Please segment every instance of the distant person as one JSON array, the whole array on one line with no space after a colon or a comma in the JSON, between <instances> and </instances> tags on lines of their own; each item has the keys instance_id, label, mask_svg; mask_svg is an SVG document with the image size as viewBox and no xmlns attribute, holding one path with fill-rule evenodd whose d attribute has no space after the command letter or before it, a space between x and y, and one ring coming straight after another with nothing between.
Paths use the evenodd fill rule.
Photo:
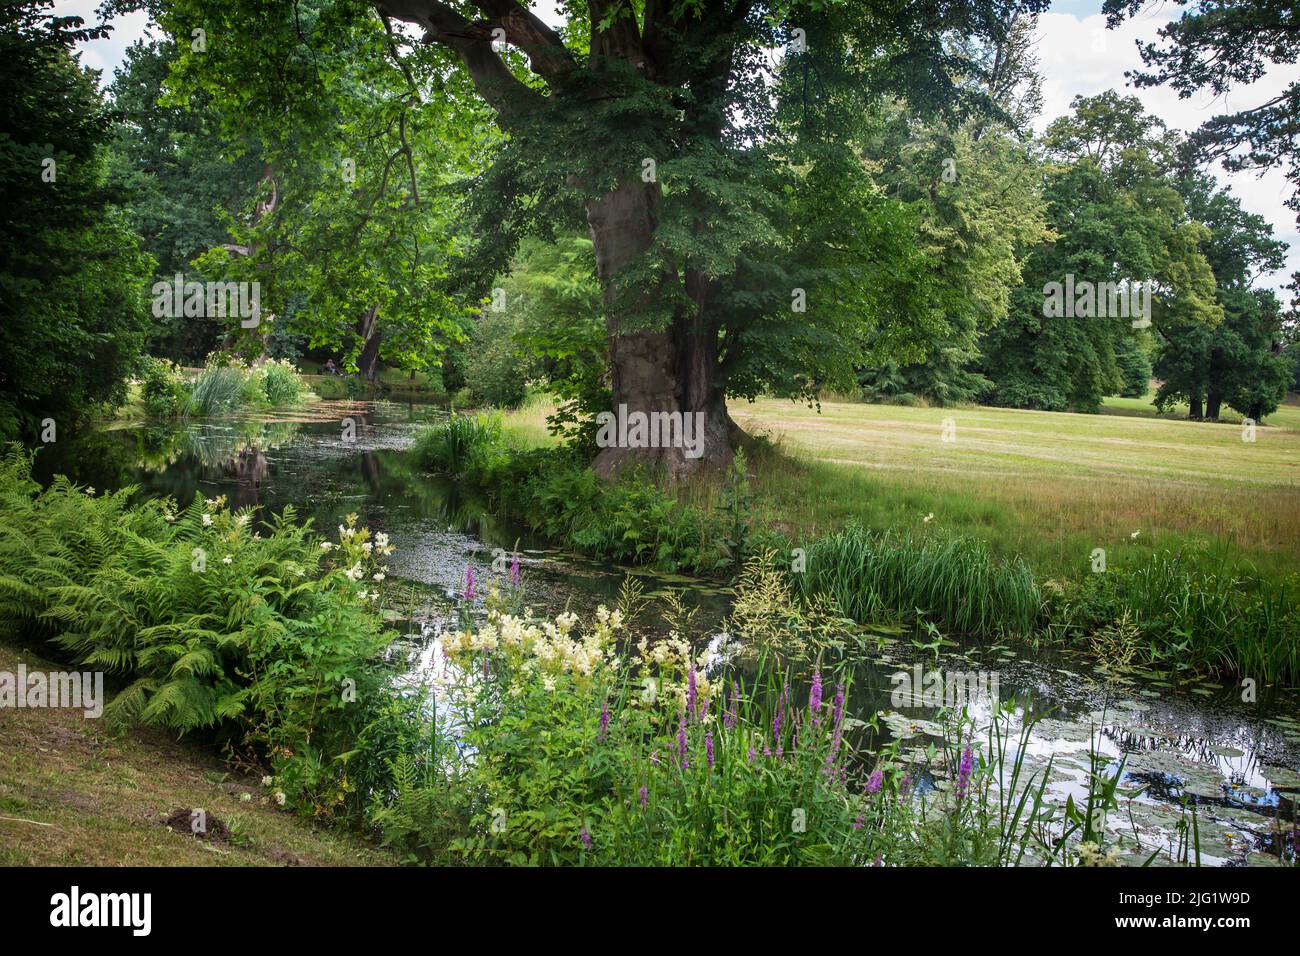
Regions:
<instances>
[{"instance_id":1,"label":"distant person","mask_svg":"<svg viewBox=\"0 0 1300 956\"><path fill-rule=\"evenodd\" d=\"M331 375L337 374L337 370L332 357L325 362L324 369L325 373Z\"/></svg>"}]
</instances>

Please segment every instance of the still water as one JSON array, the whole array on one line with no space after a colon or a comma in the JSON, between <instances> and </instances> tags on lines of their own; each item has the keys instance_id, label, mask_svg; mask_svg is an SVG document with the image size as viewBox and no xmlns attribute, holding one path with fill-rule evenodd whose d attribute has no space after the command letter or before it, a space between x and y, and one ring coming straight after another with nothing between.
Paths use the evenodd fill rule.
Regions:
<instances>
[{"instance_id":1,"label":"still water","mask_svg":"<svg viewBox=\"0 0 1300 956\"><path fill-rule=\"evenodd\" d=\"M297 413L198 421L160 430L143 426L103 430L48 447L37 457L37 478L63 473L103 491L134 485L141 496L167 495L182 501L224 494L232 508L254 507L262 520L290 506L327 535L351 512L373 531L386 531L397 550L390 561L390 579L400 592L402 651L416 668L430 664L433 635L450 620L451 604L471 564L479 581L492 581L494 549L520 552L529 603L545 615L614 603L627 574L637 574L650 598L678 589L699 612L697 640L717 642L725 626L728 590L718 584L621 568L549 549L521 529L493 515L476 490L422 475L405 452L419 426L448 416L437 405L363 401L327 401ZM997 700L1042 717L1025 753L1026 769L1042 769L1054 757L1048 790L1055 800L1084 793L1091 750L1102 754L1112 770L1126 757L1123 786L1143 789L1122 812L1108 817L1106 828L1143 842L1142 858L1162 847L1169 849L1184 802L1196 804L1203 864L1274 865L1295 854L1295 804L1300 788L1300 694L1260 689L1257 702L1245 703L1238 685L1212 682L1173 686L1154 674L1115 684L1084 654L957 640L938 654L915 647L906 634L888 630L870 638L856 657L848 711L918 752L937 740L936 710L921 699L899 700L893 675L915 668L988 674L970 708L983 725Z\"/></svg>"}]
</instances>

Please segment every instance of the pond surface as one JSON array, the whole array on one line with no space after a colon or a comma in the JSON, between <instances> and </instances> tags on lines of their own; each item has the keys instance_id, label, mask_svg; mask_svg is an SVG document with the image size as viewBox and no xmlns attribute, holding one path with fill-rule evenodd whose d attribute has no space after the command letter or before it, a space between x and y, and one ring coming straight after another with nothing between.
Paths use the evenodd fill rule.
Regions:
<instances>
[{"instance_id":1,"label":"pond surface","mask_svg":"<svg viewBox=\"0 0 1300 956\"><path fill-rule=\"evenodd\" d=\"M47 447L37 458L37 478L63 473L103 491L136 484L142 496L169 495L182 501L225 494L231 507L255 507L261 520L290 506L329 537L350 512L373 531L385 531L398 550L390 560L390 579L404 595L405 651L415 668L430 665L432 636L445 624L471 564L479 581L493 581L495 549L520 552L529 604L548 615L568 608L583 614L601 603L613 605L628 573L637 574L650 598L678 589L699 609L700 641L716 640L726 615L728 590L718 584L621 568L557 551L489 513L475 490L422 475L405 451L419 426L450 414L438 405L365 401L325 401L297 413L189 422L172 428L131 427L101 430ZM848 709L859 720L879 719L882 732L917 750L937 741L936 709L919 692L900 701L894 676L903 671L983 674L968 703L982 726L989 721L995 699L1041 717L1025 754L1026 768L1039 769L1054 757L1048 792L1057 799L1084 794L1091 748L1102 754L1112 771L1126 757L1123 786L1144 789L1121 813L1111 813L1106 828L1143 842L1145 856L1170 844L1185 801L1196 804L1203 864L1274 865L1295 855L1295 805L1300 788L1300 695L1260 687L1256 702L1247 703L1238 684L1204 682L1174 686L1154 674L1116 681L1084 653L1038 651L1022 646L954 641L938 654L916 648L907 634L885 630L858 655Z\"/></svg>"}]
</instances>

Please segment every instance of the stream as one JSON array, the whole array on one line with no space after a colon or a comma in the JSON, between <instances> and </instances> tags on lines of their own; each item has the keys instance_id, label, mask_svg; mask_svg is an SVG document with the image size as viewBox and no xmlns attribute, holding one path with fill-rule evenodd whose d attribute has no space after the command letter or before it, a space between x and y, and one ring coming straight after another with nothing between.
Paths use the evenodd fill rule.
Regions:
<instances>
[{"instance_id":1,"label":"stream","mask_svg":"<svg viewBox=\"0 0 1300 956\"><path fill-rule=\"evenodd\" d=\"M230 508L255 507L259 520L290 506L328 537L350 512L373 531L385 531L397 550L389 562L408 657L416 668L430 660L432 636L446 623L470 564L481 582L501 577L493 567L494 549L519 553L529 604L548 616L569 608L582 615L603 603L613 606L627 574L638 575L650 599L676 589L699 611L697 640L715 640L726 619L729 589L717 583L624 568L548 548L524 530L485 511L472 489L422 475L405 450L419 427L449 415L442 405L377 401L323 401L297 412L192 421L180 425L103 428L46 447L37 458L35 477L45 482L59 472L102 491L137 485L141 496L169 495L185 504L198 492L209 498L225 494ZM1092 747L1114 768L1126 757L1122 786L1143 791L1106 821L1107 829L1140 839L1145 850L1127 862L1139 862L1161 847L1166 865L1184 800L1196 804L1203 865L1274 865L1295 859L1295 804L1300 792L1300 693L1259 688L1257 701L1247 703L1237 682L1202 681L1176 686L1154 673L1117 683L1083 652L951 639L952 646L935 653L915 647L907 634L883 628L856 662L848 712L864 722L880 714L881 732L917 749L938 741L935 708L920 698L898 704L894 675L916 667L983 675L970 706L980 725L987 724L996 699L1041 717L1024 756L1027 770L1041 769L1053 758L1048 790L1055 800L1084 794Z\"/></svg>"}]
</instances>

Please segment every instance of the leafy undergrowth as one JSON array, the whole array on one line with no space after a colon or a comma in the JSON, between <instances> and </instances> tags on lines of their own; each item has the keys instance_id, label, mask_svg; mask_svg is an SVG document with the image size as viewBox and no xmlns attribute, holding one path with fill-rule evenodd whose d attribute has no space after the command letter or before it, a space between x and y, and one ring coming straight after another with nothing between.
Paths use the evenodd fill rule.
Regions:
<instances>
[{"instance_id":1,"label":"leafy undergrowth","mask_svg":"<svg viewBox=\"0 0 1300 956\"><path fill-rule=\"evenodd\" d=\"M208 748L180 741L157 729L135 728L120 736L110 734L101 720L86 720L78 709L5 709L0 717L0 865L263 865L390 865L394 856L338 828L316 828L299 816L278 807L258 777L236 774ZM66 670L66 666L47 663L29 652L0 643L0 670L13 672L22 661L31 669ZM167 819L187 818L196 807L205 811L209 838L192 836L187 826L168 829Z\"/></svg>"}]
</instances>

